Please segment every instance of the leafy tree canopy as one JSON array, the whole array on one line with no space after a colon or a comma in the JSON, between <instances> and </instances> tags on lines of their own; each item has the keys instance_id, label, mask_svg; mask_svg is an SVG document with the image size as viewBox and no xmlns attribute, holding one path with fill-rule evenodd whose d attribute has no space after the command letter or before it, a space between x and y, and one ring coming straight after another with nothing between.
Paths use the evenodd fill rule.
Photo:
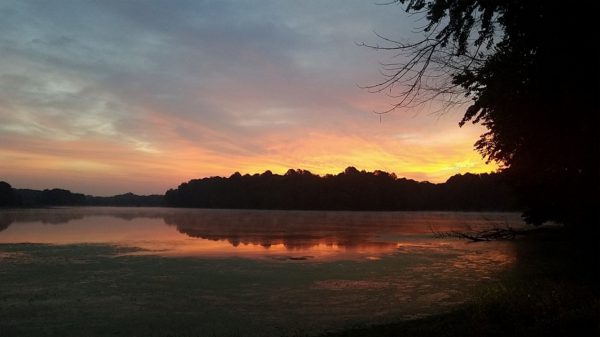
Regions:
<instances>
[{"instance_id":1,"label":"leafy tree canopy","mask_svg":"<svg viewBox=\"0 0 600 337\"><path fill-rule=\"evenodd\" d=\"M450 210L505 211L518 209L502 174L477 174L454 175L446 183L436 184L399 178L394 174L381 171L369 172L361 171L351 166L340 173L335 175L318 176L306 170L290 169L284 175L274 174L270 171L254 175L235 173L229 177L212 177L192 180L166 192L165 199L167 205L181 207L260 209L331 210L389 210Z\"/></svg>"},{"instance_id":2,"label":"leafy tree canopy","mask_svg":"<svg viewBox=\"0 0 600 337\"><path fill-rule=\"evenodd\" d=\"M377 91L385 91L398 99L391 110L409 107L428 101L439 100L449 104L469 104L459 125L469 122L483 124L487 129L474 146L487 160L499 162L511 177L526 208L525 219L536 225L546 221L556 221L571 225L594 225L598 222L599 164L598 109L596 98L600 92L598 88L598 54L595 44L595 11L587 5L577 6L558 1L488 0L399 0L394 2L405 6L406 12L424 14L427 23L422 28L423 37L420 41L404 42L382 37L386 45L368 46L376 49L394 51L398 61L383 65L384 80L368 88Z\"/></svg>"}]
</instances>

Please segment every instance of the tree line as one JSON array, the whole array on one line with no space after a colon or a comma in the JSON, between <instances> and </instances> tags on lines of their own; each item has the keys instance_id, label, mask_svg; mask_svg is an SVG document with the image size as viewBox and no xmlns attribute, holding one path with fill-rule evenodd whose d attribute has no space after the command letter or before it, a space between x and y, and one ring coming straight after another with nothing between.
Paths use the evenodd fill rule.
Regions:
<instances>
[{"instance_id":1,"label":"tree line","mask_svg":"<svg viewBox=\"0 0 600 337\"><path fill-rule=\"evenodd\" d=\"M163 195L149 195L145 196L129 193L112 196L94 196L75 193L68 190L58 188L41 190L25 189L13 189L10 184L0 181L0 207L29 207L52 206L164 206L164 199Z\"/></svg>"},{"instance_id":2,"label":"tree line","mask_svg":"<svg viewBox=\"0 0 600 337\"><path fill-rule=\"evenodd\" d=\"M108 197L91 196L60 189L33 190L29 189L14 189L8 183L0 182L0 207L75 206L159 206L238 209L322 210L371 210L375 211L420 210L508 211L519 210L513 194L507 185L503 174L496 173L484 174L460 174L453 176L443 183L437 184L396 177L395 174L382 171L366 172L349 167L341 173L322 176L316 175L306 170L292 169L281 175L267 171L261 174L245 174L235 173L229 177L211 177L191 180L167 191L164 195L141 196L130 193Z\"/></svg>"},{"instance_id":3,"label":"tree line","mask_svg":"<svg viewBox=\"0 0 600 337\"><path fill-rule=\"evenodd\" d=\"M306 210L365 210L382 211L423 210L506 211L519 209L502 174L459 174L451 177L445 183L437 184L402 178L397 178L395 174L381 171L368 172L349 167L339 174L320 176L305 170L289 170L283 175L274 174L270 171L254 175L236 173L228 177L212 177L192 180L166 192L165 203L170 206L179 207L258 209Z\"/></svg>"}]
</instances>

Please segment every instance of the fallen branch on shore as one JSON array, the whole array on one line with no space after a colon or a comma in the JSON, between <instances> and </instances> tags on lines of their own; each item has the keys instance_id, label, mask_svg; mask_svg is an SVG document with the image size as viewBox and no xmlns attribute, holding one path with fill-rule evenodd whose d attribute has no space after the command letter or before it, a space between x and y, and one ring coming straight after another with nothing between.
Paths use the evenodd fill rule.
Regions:
<instances>
[{"instance_id":1,"label":"fallen branch on shore","mask_svg":"<svg viewBox=\"0 0 600 337\"><path fill-rule=\"evenodd\" d=\"M501 240L511 240L515 239L519 235L529 234L533 230L529 229L519 230L507 226L505 227L494 227L490 229L475 231L451 231L443 232L437 231L431 227L429 227L434 237L439 239L452 238L465 239L474 242Z\"/></svg>"}]
</instances>

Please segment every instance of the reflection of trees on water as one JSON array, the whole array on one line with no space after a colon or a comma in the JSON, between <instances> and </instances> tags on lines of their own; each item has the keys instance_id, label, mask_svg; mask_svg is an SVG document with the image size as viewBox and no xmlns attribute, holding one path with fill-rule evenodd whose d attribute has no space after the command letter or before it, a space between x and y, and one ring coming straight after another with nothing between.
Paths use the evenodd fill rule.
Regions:
<instances>
[{"instance_id":1,"label":"reflection of trees on water","mask_svg":"<svg viewBox=\"0 0 600 337\"><path fill-rule=\"evenodd\" d=\"M13 220L8 217L4 216L2 215L4 214L0 214L0 232L8 228L13 221Z\"/></svg>"},{"instance_id":2,"label":"reflection of trees on water","mask_svg":"<svg viewBox=\"0 0 600 337\"><path fill-rule=\"evenodd\" d=\"M291 250L296 249L305 249L321 245L335 246L346 249L358 249L376 246L387 246L393 244L384 242L377 242L375 234L387 229L392 230L396 222L388 216L369 214L350 213L306 212L264 211L260 212L236 211L209 211L200 213L174 213L164 217L165 223L176 227L178 231L192 237L218 241L224 240L235 246L242 244L260 245L267 248L273 245L282 245Z\"/></svg>"},{"instance_id":3,"label":"reflection of trees on water","mask_svg":"<svg viewBox=\"0 0 600 337\"><path fill-rule=\"evenodd\" d=\"M289 249L305 249L320 245L338 246L347 249L357 249L378 246L393 245L390 243L376 242L375 234L387 227L393 227L394 223L393 219L383 216L375 216L371 214L348 213L263 211L210 211L201 213L174 213L164 217L165 223L176 227L178 231L192 237L218 241L225 240L234 246L253 244L267 248L273 245L282 245Z\"/></svg>"},{"instance_id":4,"label":"reflection of trees on water","mask_svg":"<svg viewBox=\"0 0 600 337\"><path fill-rule=\"evenodd\" d=\"M45 224L63 224L75 219L82 219L87 215L83 214L64 213L48 211L40 213L38 209L34 211L4 212L0 212L0 231L7 229L12 223L35 222L39 222Z\"/></svg>"},{"instance_id":5,"label":"reflection of trees on water","mask_svg":"<svg viewBox=\"0 0 600 337\"><path fill-rule=\"evenodd\" d=\"M31 209L16 209L0 212L0 231L5 230L14 223L37 223L56 225L65 224L74 220L79 220L93 216L108 216L130 221L137 218L156 218L160 217L158 213L140 209L134 209L121 211L108 208L85 208L53 208Z\"/></svg>"},{"instance_id":6,"label":"reflection of trees on water","mask_svg":"<svg viewBox=\"0 0 600 337\"><path fill-rule=\"evenodd\" d=\"M217 241L226 241L235 247L241 245L258 245L268 248L274 245L282 245L288 249L306 249L321 245L333 246L348 250L355 250L386 247L394 244L392 240L379 238L378 235L403 236L409 235L428 234L432 226L440 230L454 229L466 226L477 226L501 222L502 216L476 213L394 212L337 212L315 211L271 211L141 208L48 208L50 209L17 210L0 213L0 231L7 229L12 223L27 222L38 222L46 224L60 224L95 216L106 216L129 221L139 218L162 219L167 225L175 227L179 232L193 238L199 238Z\"/></svg>"}]
</instances>

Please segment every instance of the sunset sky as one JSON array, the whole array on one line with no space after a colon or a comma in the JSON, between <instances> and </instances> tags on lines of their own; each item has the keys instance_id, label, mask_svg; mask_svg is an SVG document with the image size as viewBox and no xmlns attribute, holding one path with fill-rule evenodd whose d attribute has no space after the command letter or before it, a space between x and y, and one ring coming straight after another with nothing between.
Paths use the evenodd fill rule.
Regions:
<instances>
[{"instance_id":1,"label":"sunset sky","mask_svg":"<svg viewBox=\"0 0 600 337\"><path fill-rule=\"evenodd\" d=\"M139 1L110 0L4 1L0 6L0 178L17 188L64 188L88 194L109 195L131 191L139 194L160 193L190 179L216 175L263 172L268 169L280 174L291 168L301 168L320 174L341 172L347 165L367 170L380 169L413 179L440 182L457 173L493 171L496 167L485 163L472 147L483 127L470 125L458 128L462 109L435 114L435 104L414 110L397 110L380 118L372 112L387 110L394 99L358 88L381 80L379 62L390 61L391 55L357 46L357 42L380 43L374 32L394 38L416 38L411 31L424 23L416 16L408 17L398 5L381 6L375 1Z\"/></svg>"}]
</instances>

